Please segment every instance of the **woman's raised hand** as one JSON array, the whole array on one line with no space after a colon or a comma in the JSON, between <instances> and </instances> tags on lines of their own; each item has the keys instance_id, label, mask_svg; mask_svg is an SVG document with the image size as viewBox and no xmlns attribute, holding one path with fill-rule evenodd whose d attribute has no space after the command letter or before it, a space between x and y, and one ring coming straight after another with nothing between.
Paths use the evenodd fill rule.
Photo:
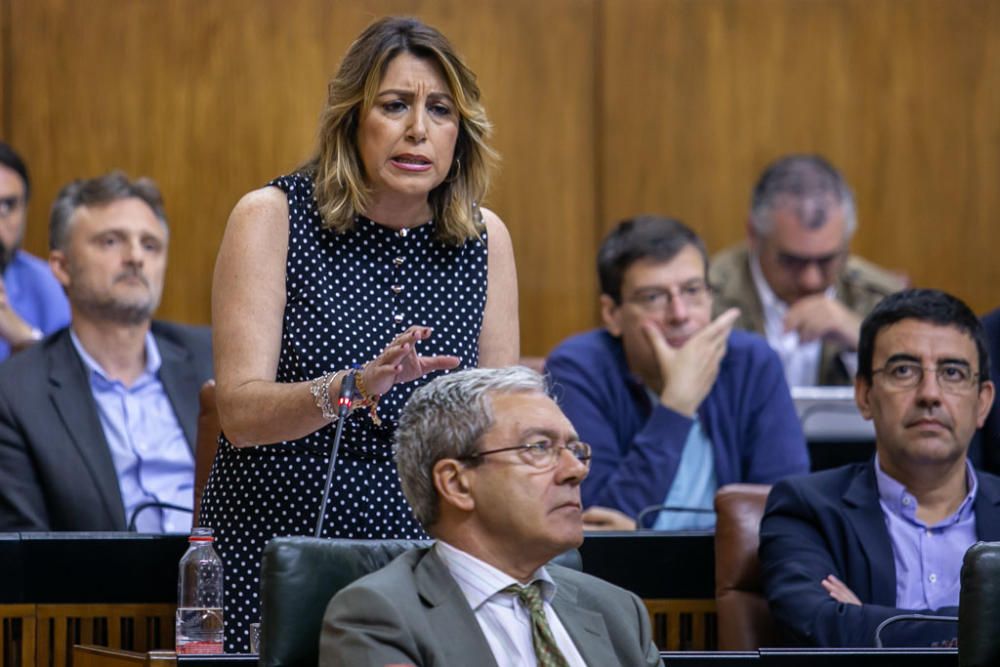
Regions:
<instances>
[{"instance_id":1,"label":"woman's raised hand","mask_svg":"<svg viewBox=\"0 0 1000 667\"><path fill-rule=\"evenodd\" d=\"M399 335L372 361L365 365L363 371L363 384L369 394L382 395L388 392L395 384L411 381L434 371L456 368L460 362L459 357L448 355L422 356L417 353L416 345L419 341L428 339L433 331L430 327L414 325Z\"/></svg>"}]
</instances>

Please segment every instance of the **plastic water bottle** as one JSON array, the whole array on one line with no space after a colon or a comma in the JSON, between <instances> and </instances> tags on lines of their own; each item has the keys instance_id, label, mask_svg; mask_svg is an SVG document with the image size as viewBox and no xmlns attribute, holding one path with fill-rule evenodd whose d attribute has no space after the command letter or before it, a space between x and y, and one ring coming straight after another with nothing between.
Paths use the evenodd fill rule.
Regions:
<instances>
[{"instance_id":1,"label":"plastic water bottle","mask_svg":"<svg viewBox=\"0 0 1000 667\"><path fill-rule=\"evenodd\" d=\"M222 562L212 546L214 540L211 528L195 527L189 539L189 547L179 563L178 604L176 615L176 653L181 654L214 654L223 653L223 573Z\"/></svg>"}]
</instances>

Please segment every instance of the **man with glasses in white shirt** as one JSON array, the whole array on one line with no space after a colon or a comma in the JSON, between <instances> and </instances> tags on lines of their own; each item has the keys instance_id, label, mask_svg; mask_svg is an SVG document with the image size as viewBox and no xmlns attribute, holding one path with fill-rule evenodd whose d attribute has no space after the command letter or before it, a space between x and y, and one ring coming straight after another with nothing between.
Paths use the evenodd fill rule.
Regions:
<instances>
[{"instance_id":1,"label":"man with glasses in white shirt","mask_svg":"<svg viewBox=\"0 0 1000 667\"><path fill-rule=\"evenodd\" d=\"M856 370L856 354L860 322L881 298L904 287L904 279L849 253L849 244L858 224L852 191L840 173L821 156L789 155L767 166L754 188L747 228L748 242L722 252L713 258L710 280L719 290L715 305L717 314L733 306L742 312L735 326L763 334L782 360L789 386L840 385L850 384Z\"/></svg>"},{"instance_id":2,"label":"man with glasses in white shirt","mask_svg":"<svg viewBox=\"0 0 1000 667\"><path fill-rule=\"evenodd\" d=\"M432 548L408 551L389 565L343 589L329 603L321 636L320 665L423 665L568 666L661 665L644 605L635 595L591 576L548 562L583 542L580 484L587 475L591 451L546 392L543 378L527 368L514 367L502 369L472 369L441 376L413 393L401 415L397 432L396 459L403 490L421 524L437 541Z\"/></svg>"},{"instance_id":3,"label":"man with glasses in white shirt","mask_svg":"<svg viewBox=\"0 0 1000 667\"><path fill-rule=\"evenodd\" d=\"M860 334L855 398L862 415L875 423L876 455L872 460L780 482L772 488L760 529L761 577L772 613L793 642L824 646L872 646L878 625L898 614L957 615L961 566L965 551L978 540L1000 541L1000 478L973 469L967 457L970 440L985 418L995 396L982 324L971 310L957 298L936 290L907 290L886 297L863 322ZM955 638L955 624L907 622L884 629L886 644L925 645Z\"/></svg>"},{"instance_id":4,"label":"man with glasses in white shirt","mask_svg":"<svg viewBox=\"0 0 1000 667\"><path fill-rule=\"evenodd\" d=\"M594 447L591 471L582 488L588 528L628 528L647 515L641 527L667 530L714 529L713 498L718 487L734 482L769 483L810 469L805 441L777 356L761 337L731 328L739 313L733 308L712 321L712 291L707 280L708 262L703 242L691 229L674 219L646 215L623 221L603 240L597 260L601 291L600 304L604 328L576 335L561 343L548 357L545 370L552 376L554 396L581 436ZM658 511L661 506L690 508L696 511Z\"/></svg>"}]
</instances>

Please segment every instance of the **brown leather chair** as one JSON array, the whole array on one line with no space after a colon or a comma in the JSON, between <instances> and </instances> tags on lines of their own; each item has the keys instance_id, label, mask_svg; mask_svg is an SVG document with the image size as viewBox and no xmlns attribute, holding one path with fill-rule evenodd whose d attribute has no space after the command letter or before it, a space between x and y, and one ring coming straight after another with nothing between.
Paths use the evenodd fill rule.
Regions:
<instances>
[{"instance_id":1,"label":"brown leather chair","mask_svg":"<svg viewBox=\"0 0 1000 667\"><path fill-rule=\"evenodd\" d=\"M199 402L200 406L195 447L195 474L193 508L194 526L199 525L200 502L205 488L218 446L218 438L221 432L221 428L217 409L215 379L209 379L203 384L199 394Z\"/></svg>"},{"instance_id":2,"label":"brown leather chair","mask_svg":"<svg viewBox=\"0 0 1000 667\"><path fill-rule=\"evenodd\" d=\"M715 497L717 520L715 539L715 576L719 650L746 651L779 644L779 638L761 587L758 554L760 524L770 486L757 484L731 484L720 488Z\"/></svg>"}]
</instances>

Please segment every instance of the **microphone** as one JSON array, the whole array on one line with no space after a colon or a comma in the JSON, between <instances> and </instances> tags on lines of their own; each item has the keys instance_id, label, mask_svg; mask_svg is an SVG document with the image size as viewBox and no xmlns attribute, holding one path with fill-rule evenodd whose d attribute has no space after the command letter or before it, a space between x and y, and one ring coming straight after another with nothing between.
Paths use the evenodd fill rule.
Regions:
<instances>
[{"instance_id":1,"label":"microphone","mask_svg":"<svg viewBox=\"0 0 1000 667\"><path fill-rule=\"evenodd\" d=\"M337 403L338 407L338 414L337 423L322 500L316 525L315 537L321 537L322 530L339 447L344 423L350 411L353 400L356 368L347 372L342 380Z\"/></svg>"},{"instance_id":2,"label":"microphone","mask_svg":"<svg viewBox=\"0 0 1000 667\"><path fill-rule=\"evenodd\" d=\"M960 619L956 616L940 616L921 614L899 614L888 618L882 621L877 627L874 634L874 639L876 648L883 648L881 633L887 627L898 622L905 621L921 621L957 623Z\"/></svg>"},{"instance_id":3,"label":"microphone","mask_svg":"<svg viewBox=\"0 0 1000 667\"><path fill-rule=\"evenodd\" d=\"M651 514L663 511L674 512L682 512L696 514L716 514L713 509L698 507L693 507L677 506L661 504L655 504L643 508L638 514L636 518L636 526L639 530L644 529L643 524L643 520Z\"/></svg>"},{"instance_id":4,"label":"microphone","mask_svg":"<svg viewBox=\"0 0 1000 667\"><path fill-rule=\"evenodd\" d=\"M145 510L151 508L158 508L184 512L193 514L193 509L189 507L185 507L169 503L156 501L150 501L138 504L132 512L127 525L127 532L137 532L136 523L138 515Z\"/></svg>"}]
</instances>

